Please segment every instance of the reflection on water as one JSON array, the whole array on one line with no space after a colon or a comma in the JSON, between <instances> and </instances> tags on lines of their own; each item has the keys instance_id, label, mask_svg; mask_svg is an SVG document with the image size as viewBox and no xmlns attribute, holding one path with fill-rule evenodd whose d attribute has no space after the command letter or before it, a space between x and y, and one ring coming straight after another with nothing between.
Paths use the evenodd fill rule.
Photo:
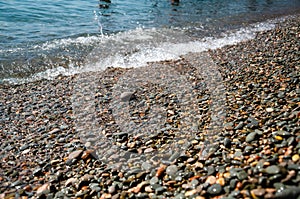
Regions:
<instances>
[{"instance_id":1,"label":"reflection on water","mask_svg":"<svg viewBox=\"0 0 300 199\"><path fill-rule=\"evenodd\" d=\"M114 0L105 8L101 7L100 10L103 16L101 21L106 32L117 31L121 31L135 28L140 26L145 27L157 27L158 25L167 26L180 26L188 24L192 24L195 25L195 23L202 24L209 23L212 21L217 21L227 17L237 20L244 21L250 18L260 16L261 18L270 15L279 15L288 13L288 11L296 10L300 8L300 1L296 0L289 0L285 1L277 0L248 0L244 1L236 0L225 0L221 1L217 0L203 0L199 1L193 0L183 0L178 3L173 0L167 0L163 1L155 0L142 0L138 1L132 0L127 0L125 4L123 0Z\"/></svg>"}]
</instances>

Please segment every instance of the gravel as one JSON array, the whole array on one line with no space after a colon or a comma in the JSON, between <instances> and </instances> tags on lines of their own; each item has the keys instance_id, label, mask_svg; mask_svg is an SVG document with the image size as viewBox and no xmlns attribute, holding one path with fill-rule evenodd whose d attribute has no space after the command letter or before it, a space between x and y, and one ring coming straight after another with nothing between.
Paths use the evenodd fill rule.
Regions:
<instances>
[{"instance_id":1,"label":"gravel","mask_svg":"<svg viewBox=\"0 0 300 199\"><path fill-rule=\"evenodd\" d=\"M185 109L184 103L181 107L175 93L168 93L164 86L142 82L144 86L137 86L135 91L125 91L119 94L120 100L129 104L131 122L126 123L120 128L110 105L114 95L113 90L119 79L132 69L109 68L100 74L90 73L86 76L101 76L93 85L87 82L84 88L78 88L78 76L62 77L18 85L0 85L0 161L0 198L195 198L209 198L213 197L236 198L297 198L300 194L300 121L300 25L300 17L294 16L282 22L273 30L258 33L255 39L207 52L184 55L181 59L156 63L149 63L149 68L169 66L185 78L193 87L193 109ZM154 128L143 131L143 124L156 117L149 112L153 104L163 107L165 112L165 124L158 130ZM217 64L211 70L219 71L222 76L210 80L211 85L207 85L207 79L197 69L208 56ZM180 117L184 109L198 121L191 121L189 126L180 123ZM74 108L74 100L93 101L95 116L91 115L85 101ZM94 87L95 91L92 95L73 95L78 90ZM131 125L140 125L137 132L130 134ZM162 119L153 120L154 124L160 123ZM180 134L187 129L190 134ZM100 127L94 132L94 126ZM92 128L79 129L83 126ZM123 118L120 111L118 117ZM157 158L164 154L164 158Z\"/></svg>"}]
</instances>

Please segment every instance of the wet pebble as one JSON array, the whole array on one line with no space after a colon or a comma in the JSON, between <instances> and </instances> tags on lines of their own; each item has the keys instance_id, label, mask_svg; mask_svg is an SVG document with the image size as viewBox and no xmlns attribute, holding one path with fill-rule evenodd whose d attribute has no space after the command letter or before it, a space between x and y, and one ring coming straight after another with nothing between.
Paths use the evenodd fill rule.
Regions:
<instances>
[{"instance_id":1,"label":"wet pebble","mask_svg":"<svg viewBox=\"0 0 300 199\"><path fill-rule=\"evenodd\" d=\"M211 195L219 195L222 191L222 186L219 184L214 184L210 186L207 190L207 192Z\"/></svg>"}]
</instances>

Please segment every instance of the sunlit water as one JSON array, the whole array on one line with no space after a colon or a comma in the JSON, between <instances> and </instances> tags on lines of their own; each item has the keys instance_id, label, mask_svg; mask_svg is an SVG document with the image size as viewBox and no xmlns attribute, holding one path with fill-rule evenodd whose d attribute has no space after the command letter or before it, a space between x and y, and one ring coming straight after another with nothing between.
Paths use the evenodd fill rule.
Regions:
<instances>
[{"instance_id":1,"label":"sunlit water","mask_svg":"<svg viewBox=\"0 0 300 199\"><path fill-rule=\"evenodd\" d=\"M288 0L284 1L278 0L225 0L221 1L213 0L183 0L178 4L174 5L168 0L129 0L125 1L114 0L110 3L94 0L80 0L76 1L56 0L52 1L48 0L39 1L27 0L20 1L12 0L1 0L0 5L0 81L20 81L20 79L50 78L60 74L67 75L84 71L99 70L109 66L133 67L133 63L140 66L146 61L154 61L179 57L180 54L192 51L200 51L219 47L248 39L257 31L273 28L273 22L267 20L299 12L300 0ZM124 53L127 57L124 62ZM131 55L128 58L128 51Z\"/></svg>"}]
</instances>

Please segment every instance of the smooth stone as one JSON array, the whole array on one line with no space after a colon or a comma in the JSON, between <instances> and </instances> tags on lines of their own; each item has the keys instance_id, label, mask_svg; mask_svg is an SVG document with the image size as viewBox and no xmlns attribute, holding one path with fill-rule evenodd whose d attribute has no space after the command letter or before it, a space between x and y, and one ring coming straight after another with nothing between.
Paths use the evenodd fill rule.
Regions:
<instances>
[{"instance_id":1,"label":"smooth stone","mask_svg":"<svg viewBox=\"0 0 300 199\"><path fill-rule=\"evenodd\" d=\"M286 136L290 136L291 134L290 133L286 131L281 130L279 131L274 132L275 135L284 136L282 137Z\"/></svg>"},{"instance_id":2,"label":"smooth stone","mask_svg":"<svg viewBox=\"0 0 300 199\"><path fill-rule=\"evenodd\" d=\"M117 188L113 185L108 188L108 192L111 194L115 193L116 189Z\"/></svg>"},{"instance_id":3,"label":"smooth stone","mask_svg":"<svg viewBox=\"0 0 300 199\"><path fill-rule=\"evenodd\" d=\"M259 197L264 196L266 191L264 191L266 190L262 188L259 188L251 190L251 193L254 194L254 195Z\"/></svg>"},{"instance_id":4,"label":"smooth stone","mask_svg":"<svg viewBox=\"0 0 300 199\"><path fill-rule=\"evenodd\" d=\"M152 166L151 164L147 162L143 162L141 166L144 170L149 170L153 167Z\"/></svg>"},{"instance_id":5,"label":"smooth stone","mask_svg":"<svg viewBox=\"0 0 300 199\"><path fill-rule=\"evenodd\" d=\"M240 123L235 127L235 130L239 130L243 128L244 124L244 122L240 121L242 122L238 122Z\"/></svg>"},{"instance_id":6,"label":"smooth stone","mask_svg":"<svg viewBox=\"0 0 300 199\"><path fill-rule=\"evenodd\" d=\"M248 118L248 121L251 123L247 124L247 127L253 129L259 127L259 121L254 118Z\"/></svg>"},{"instance_id":7,"label":"smooth stone","mask_svg":"<svg viewBox=\"0 0 300 199\"><path fill-rule=\"evenodd\" d=\"M210 186L207 190L208 193L212 195L219 195L222 191L222 186L219 184L214 184Z\"/></svg>"},{"instance_id":8,"label":"smooth stone","mask_svg":"<svg viewBox=\"0 0 300 199\"><path fill-rule=\"evenodd\" d=\"M185 199L187 197L182 193L177 194L174 198L175 199Z\"/></svg>"},{"instance_id":9,"label":"smooth stone","mask_svg":"<svg viewBox=\"0 0 300 199\"><path fill-rule=\"evenodd\" d=\"M77 178L70 178L65 182L65 186L68 187L69 185L73 185L78 181Z\"/></svg>"},{"instance_id":10,"label":"smooth stone","mask_svg":"<svg viewBox=\"0 0 300 199\"><path fill-rule=\"evenodd\" d=\"M254 148L255 147L250 146L246 146L244 150L244 153L251 153Z\"/></svg>"},{"instance_id":11,"label":"smooth stone","mask_svg":"<svg viewBox=\"0 0 300 199\"><path fill-rule=\"evenodd\" d=\"M238 181L237 179L231 179L230 182L230 187L231 189L235 189L236 186Z\"/></svg>"},{"instance_id":12,"label":"smooth stone","mask_svg":"<svg viewBox=\"0 0 300 199\"><path fill-rule=\"evenodd\" d=\"M240 196L241 192L239 190L235 190L233 191L229 194L229 198L230 197L238 198Z\"/></svg>"},{"instance_id":13,"label":"smooth stone","mask_svg":"<svg viewBox=\"0 0 300 199\"><path fill-rule=\"evenodd\" d=\"M236 151L234 155L234 157L239 158L241 158L243 155L244 154L240 151Z\"/></svg>"},{"instance_id":14,"label":"smooth stone","mask_svg":"<svg viewBox=\"0 0 300 199\"><path fill-rule=\"evenodd\" d=\"M288 164L287 168L290 170L293 170L300 171L300 165L296 164Z\"/></svg>"},{"instance_id":15,"label":"smooth stone","mask_svg":"<svg viewBox=\"0 0 300 199\"><path fill-rule=\"evenodd\" d=\"M246 140L245 141L249 143L253 141L253 139L254 141L257 135L257 134L255 131L250 133L246 136Z\"/></svg>"},{"instance_id":16,"label":"smooth stone","mask_svg":"<svg viewBox=\"0 0 300 199\"><path fill-rule=\"evenodd\" d=\"M159 180L158 177L155 176L150 179L150 183L151 185L158 184Z\"/></svg>"},{"instance_id":17,"label":"smooth stone","mask_svg":"<svg viewBox=\"0 0 300 199\"><path fill-rule=\"evenodd\" d=\"M194 187L196 187L199 183L200 182L196 179L194 179L191 181L191 185Z\"/></svg>"},{"instance_id":18,"label":"smooth stone","mask_svg":"<svg viewBox=\"0 0 300 199\"><path fill-rule=\"evenodd\" d=\"M278 192L276 192L275 197L275 198L282 199L290 198L290 199L299 197L300 193L300 187L289 187L285 189Z\"/></svg>"},{"instance_id":19,"label":"smooth stone","mask_svg":"<svg viewBox=\"0 0 300 199\"><path fill-rule=\"evenodd\" d=\"M125 102L126 101L127 101L131 100L134 96L134 92L124 92L120 95L120 99Z\"/></svg>"},{"instance_id":20,"label":"smooth stone","mask_svg":"<svg viewBox=\"0 0 300 199\"><path fill-rule=\"evenodd\" d=\"M248 175L243 169L242 171L241 171L237 173L237 177L239 180L243 180L247 179Z\"/></svg>"},{"instance_id":21,"label":"smooth stone","mask_svg":"<svg viewBox=\"0 0 300 199\"><path fill-rule=\"evenodd\" d=\"M101 191L101 189L97 183L91 183L89 186L91 189L92 190L97 192Z\"/></svg>"},{"instance_id":22,"label":"smooth stone","mask_svg":"<svg viewBox=\"0 0 300 199\"><path fill-rule=\"evenodd\" d=\"M14 182L9 186L14 187L22 184L22 181L18 180Z\"/></svg>"},{"instance_id":23,"label":"smooth stone","mask_svg":"<svg viewBox=\"0 0 300 199\"><path fill-rule=\"evenodd\" d=\"M155 193L158 194L160 194L166 190L166 187L162 186L157 186L155 189Z\"/></svg>"},{"instance_id":24,"label":"smooth stone","mask_svg":"<svg viewBox=\"0 0 300 199\"><path fill-rule=\"evenodd\" d=\"M50 193L50 187L49 183L45 183L45 184L38 188L36 194L38 195L36 196L41 196L41 195Z\"/></svg>"},{"instance_id":25,"label":"smooth stone","mask_svg":"<svg viewBox=\"0 0 300 199\"><path fill-rule=\"evenodd\" d=\"M179 168L175 165L171 165L167 167L166 172L168 175L172 176L177 173L178 169Z\"/></svg>"},{"instance_id":26,"label":"smooth stone","mask_svg":"<svg viewBox=\"0 0 300 199\"><path fill-rule=\"evenodd\" d=\"M175 179L175 181L180 182L183 180L182 176L177 176Z\"/></svg>"},{"instance_id":27,"label":"smooth stone","mask_svg":"<svg viewBox=\"0 0 300 199\"><path fill-rule=\"evenodd\" d=\"M267 172L265 173L272 174L278 174L280 172L280 168L276 165L270 165L272 166L268 166L265 171Z\"/></svg>"},{"instance_id":28,"label":"smooth stone","mask_svg":"<svg viewBox=\"0 0 300 199\"><path fill-rule=\"evenodd\" d=\"M215 172L215 168L212 166L208 166L207 169L207 174L208 176L214 174Z\"/></svg>"},{"instance_id":29,"label":"smooth stone","mask_svg":"<svg viewBox=\"0 0 300 199\"><path fill-rule=\"evenodd\" d=\"M176 151L177 152L173 153L169 159L171 162L172 162L177 159L180 155L180 153Z\"/></svg>"},{"instance_id":30,"label":"smooth stone","mask_svg":"<svg viewBox=\"0 0 300 199\"><path fill-rule=\"evenodd\" d=\"M215 176L208 176L205 182L211 185L216 183L216 179L217 180Z\"/></svg>"},{"instance_id":31,"label":"smooth stone","mask_svg":"<svg viewBox=\"0 0 300 199\"><path fill-rule=\"evenodd\" d=\"M83 150L78 150L71 152L68 157L68 160L71 160L76 159L82 154Z\"/></svg>"},{"instance_id":32,"label":"smooth stone","mask_svg":"<svg viewBox=\"0 0 300 199\"><path fill-rule=\"evenodd\" d=\"M231 140L229 138L225 138L223 142L225 147L228 148L232 147L231 146Z\"/></svg>"},{"instance_id":33,"label":"smooth stone","mask_svg":"<svg viewBox=\"0 0 300 199\"><path fill-rule=\"evenodd\" d=\"M25 144L20 147L20 151L22 151L30 147L28 146L30 145Z\"/></svg>"}]
</instances>

